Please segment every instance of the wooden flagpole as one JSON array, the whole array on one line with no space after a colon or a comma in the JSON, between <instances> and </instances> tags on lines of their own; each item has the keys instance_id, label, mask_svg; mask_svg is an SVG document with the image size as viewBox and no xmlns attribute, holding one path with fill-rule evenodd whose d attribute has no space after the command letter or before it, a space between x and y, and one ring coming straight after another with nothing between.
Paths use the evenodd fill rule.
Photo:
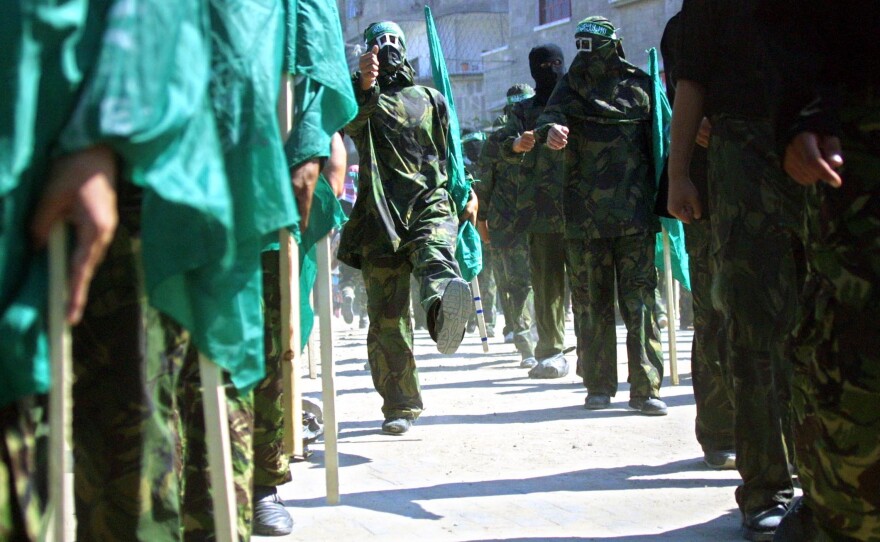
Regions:
<instances>
[{"instance_id":1,"label":"wooden flagpole","mask_svg":"<svg viewBox=\"0 0 880 542\"><path fill-rule=\"evenodd\" d=\"M666 289L668 321L667 330L669 341L670 365L670 377L672 385L679 385L679 376L677 366L677 356L676 327L677 317L675 305L674 290L672 271L670 241L668 231L663 226L662 234L664 266Z\"/></svg>"},{"instance_id":2,"label":"wooden flagpole","mask_svg":"<svg viewBox=\"0 0 880 542\"><path fill-rule=\"evenodd\" d=\"M68 474L73 472L67 448L71 440L72 401L71 397L72 377L72 343L70 329L66 321L66 307L69 299L66 226L62 221L53 226L49 241L49 313L48 317L52 387L49 400L49 500L47 509L48 535L54 542L61 542L67 539L67 524L74 517L71 503L73 476Z\"/></svg>"},{"instance_id":3,"label":"wooden flagpole","mask_svg":"<svg viewBox=\"0 0 880 542\"><path fill-rule=\"evenodd\" d=\"M337 424L335 408L335 389L333 355L332 316L332 289L330 236L329 234L317 243L317 276L315 286L318 304L317 309L319 318L322 386L325 454L325 470L328 504L337 504L340 500L338 467Z\"/></svg>"},{"instance_id":4,"label":"wooden flagpole","mask_svg":"<svg viewBox=\"0 0 880 542\"><path fill-rule=\"evenodd\" d=\"M301 338L299 272L299 247L289 230L285 228L279 231L280 257L281 308L282 372L283 390L282 394L284 430L284 450L286 455L304 457L302 422L303 413L301 389L297 384L300 378L302 361ZM282 138L286 140L292 127L294 88L289 74L284 74L278 107Z\"/></svg>"}]
</instances>

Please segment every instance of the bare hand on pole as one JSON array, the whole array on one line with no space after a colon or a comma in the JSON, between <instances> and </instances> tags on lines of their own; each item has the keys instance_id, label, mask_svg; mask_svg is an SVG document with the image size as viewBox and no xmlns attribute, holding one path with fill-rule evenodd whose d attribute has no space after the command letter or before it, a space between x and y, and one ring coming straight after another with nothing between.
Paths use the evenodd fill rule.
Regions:
<instances>
[{"instance_id":1,"label":"bare hand on pole","mask_svg":"<svg viewBox=\"0 0 880 542\"><path fill-rule=\"evenodd\" d=\"M300 226L303 231L307 228L309 220L310 211L313 197L320 173L320 164L318 159L313 159L302 162L291 169L291 179L300 217Z\"/></svg>"},{"instance_id":2,"label":"bare hand on pole","mask_svg":"<svg viewBox=\"0 0 880 542\"><path fill-rule=\"evenodd\" d=\"M523 153L531 151L535 144L534 132L530 130L522 133L519 137L514 140L513 147L513 151L519 153Z\"/></svg>"},{"instance_id":3,"label":"bare hand on pole","mask_svg":"<svg viewBox=\"0 0 880 542\"><path fill-rule=\"evenodd\" d=\"M60 220L69 221L76 233L76 244L72 256L69 275L69 302L66 312L67 323L74 325L80 321L88 296L90 282L97 267L103 259L114 234L118 221L115 184L116 180L116 161L113 152L108 147L97 146L59 158L52 166L50 178L35 212L32 224L32 234L38 248L46 245L53 225Z\"/></svg>"}]
</instances>

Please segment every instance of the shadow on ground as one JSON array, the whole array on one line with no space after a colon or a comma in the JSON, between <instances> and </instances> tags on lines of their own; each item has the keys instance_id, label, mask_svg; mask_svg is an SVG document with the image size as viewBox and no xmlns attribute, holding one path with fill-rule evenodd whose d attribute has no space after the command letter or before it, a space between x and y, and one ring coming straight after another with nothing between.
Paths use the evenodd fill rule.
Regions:
<instances>
[{"instance_id":1,"label":"shadow on ground","mask_svg":"<svg viewBox=\"0 0 880 542\"><path fill-rule=\"evenodd\" d=\"M575 541L606 541L627 542L675 542L713 540L717 541L726 540L739 540L737 526L738 528L739 516L738 511L732 510L725 514L703 523L659 533L602 537L525 537L497 539L474 539L468 542L486 542L503 540L505 542L552 542Z\"/></svg>"},{"instance_id":2,"label":"shadow on ground","mask_svg":"<svg viewBox=\"0 0 880 542\"><path fill-rule=\"evenodd\" d=\"M657 477L685 472L709 472L697 466L701 464L701 458L692 458L655 466L645 465L633 465L611 468L594 468L530 478L489 480L478 482L456 482L416 488L394 489L345 494L344 505L420 519L441 519L441 517L424 509L417 501L460 498L491 497L506 495L526 495L534 493L602 491L659 490L674 488L684 489L710 487L736 487L737 480L708 477L677 478L671 479ZM324 498L286 500L284 506L311 508L327 505ZM323 454L316 451L315 460L323 462Z\"/></svg>"}]
</instances>

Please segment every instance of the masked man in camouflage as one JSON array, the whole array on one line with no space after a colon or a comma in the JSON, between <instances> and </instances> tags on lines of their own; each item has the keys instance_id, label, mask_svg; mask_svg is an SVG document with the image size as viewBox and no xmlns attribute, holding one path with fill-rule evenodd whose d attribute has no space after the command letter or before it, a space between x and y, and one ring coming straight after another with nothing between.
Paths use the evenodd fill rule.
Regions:
<instances>
[{"instance_id":1,"label":"masked man in camouflage","mask_svg":"<svg viewBox=\"0 0 880 542\"><path fill-rule=\"evenodd\" d=\"M503 131L502 157L519 167L520 176L517 200L518 214L517 231L528 231L529 260L533 290L538 339L535 355L539 363L530 369L529 376L533 378L556 378L565 376L569 369L567 361L563 355L565 316L564 302L566 265L564 247L558 241L564 229L561 192L563 163L560 156L543 146L535 146L534 130L555 86L564 73L564 58L561 50L555 43L534 47L529 54L530 71L536 83L536 95L514 104Z\"/></svg>"},{"instance_id":2,"label":"masked man in camouflage","mask_svg":"<svg viewBox=\"0 0 880 542\"><path fill-rule=\"evenodd\" d=\"M458 226L456 210L447 190L446 160L449 112L444 97L435 90L414 84L414 71L406 59L405 35L394 22L371 23L363 35L369 51L360 58L360 70L352 77L359 106L358 116L345 128L356 144L360 159L359 198L342 233L338 254L339 260L362 271L366 285L370 325L367 338L368 357L375 388L383 396L384 433L404 434L422 411L423 406L413 352L413 332L410 317L409 276L414 275L420 283L421 303L427 313L429 333L442 354L454 354L461 342L472 305L469 287L462 279L454 256ZM474 196L469 208L477 204Z\"/></svg>"},{"instance_id":3,"label":"masked man in camouflage","mask_svg":"<svg viewBox=\"0 0 880 542\"><path fill-rule=\"evenodd\" d=\"M518 166L500 159L500 150L505 134L500 128L504 126L514 105L534 96L534 91L529 85L517 84L507 90L507 104L502 115L495 120L496 131L490 135L482 149L480 157L480 182L474 185L480 201L479 220L485 227L491 241L494 269L497 280L499 298L507 301L503 304L506 326L510 327L516 347L521 356L521 368L531 368L537 365L531 333L531 316L529 306L532 295L531 279L528 264L528 248L526 234L516 228L518 185Z\"/></svg>"},{"instance_id":4,"label":"masked man in camouflage","mask_svg":"<svg viewBox=\"0 0 880 542\"><path fill-rule=\"evenodd\" d=\"M647 415L666 415L666 404L658 398L663 371L658 329L653 319L657 275L654 266L655 237L660 222L652 212L656 193L650 143L651 116L651 80L646 73L626 61L614 26L604 17L588 17L578 24L575 37L579 53L555 90L537 124L536 139L555 151L565 149L564 203L565 221L565 244L574 309L579 358L583 367L587 409L606 409L617 390L617 346L613 308L615 277L620 311L626 326L631 407Z\"/></svg>"}]
</instances>

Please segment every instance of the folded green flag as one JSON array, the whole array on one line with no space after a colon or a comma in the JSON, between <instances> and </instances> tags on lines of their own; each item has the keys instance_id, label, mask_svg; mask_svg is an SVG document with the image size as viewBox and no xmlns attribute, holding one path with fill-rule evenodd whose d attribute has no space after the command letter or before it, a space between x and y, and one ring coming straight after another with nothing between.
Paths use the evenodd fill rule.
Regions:
<instances>
[{"instance_id":1,"label":"folded green flag","mask_svg":"<svg viewBox=\"0 0 880 542\"><path fill-rule=\"evenodd\" d=\"M46 251L33 251L30 224L33 207L45 184L53 144L75 101L82 81L83 69L77 61L89 62L91 57L76 55L86 23L86 5L82 0L62 3L42 3L37 7L25 2L6 2L0 17L0 113L0 408L28 395L47 392L49 388L49 365L46 326L48 295L48 271Z\"/></svg>"},{"instance_id":2,"label":"folded green flag","mask_svg":"<svg viewBox=\"0 0 880 542\"><path fill-rule=\"evenodd\" d=\"M132 167L131 178L145 189L142 207L142 236L145 283L150 303L189 330L199 351L228 371L235 386L247 390L262 379L264 370L260 250L266 235L295 222L296 216L277 119L277 98L282 67L284 16L282 3L153 2L143 2L137 10L112 10L113 40L106 40L86 104L77 114L65 141L68 149L118 137L121 156ZM82 130L96 124L99 130Z\"/></svg>"},{"instance_id":3,"label":"folded green flag","mask_svg":"<svg viewBox=\"0 0 880 542\"><path fill-rule=\"evenodd\" d=\"M316 281L317 273L316 244L334 229L339 228L348 220L340 204L328 182L322 176L317 184L313 200L308 228L303 232L299 255L300 259L300 279L301 348L305 348L314 325L314 311L311 305L311 292Z\"/></svg>"},{"instance_id":4,"label":"folded green flag","mask_svg":"<svg viewBox=\"0 0 880 542\"><path fill-rule=\"evenodd\" d=\"M357 115L358 107L349 76L340 21L335 3L317 0L287 0L287 38L285 69L295 76L293 128L285 147L288 166L294 166L306 160L329 156L331 137ZM322 238L345 222L346 217L328 182L322 176L314 193L308 227L299 237L300 273L300 313L302 348L306 345L314 324L314 312L311 305L311 295L317 273L315 244Z\"/></svg>"},{"instance_id":5,"label":"folded green flag","mask_svg":"<svg viewBox=\"0 0 880 542\"><path fill-rule=\"evenodd\" d=\"M653 159L655 166L655 181L658 185L668 153L669 139L669 129L672 111L660 79L658 62L656 49L652 48L648 51L649 57L649 74L653 80L652 91L654 108L652 112L652 131ZM681 283L686 289L690 290L689 267L689 261L685 246L685 236L682 223L678 220L664 217L660 217L661 223L669 235L671 263L673 277ZM665 270L663 251L662 232L657 234L655 246L655 266L661 270Z\"/></svg>"},{"instance_id":6,"label":"folded green flag","mask_svg":"<svg viewBox=\"0 0 880 542\"><path fill-rule=\"evenodd\" d=\"M287 39L285 65L287 72L296 76L294 98L295 104L293 128L285 147L289 167L308 159L329 156L330 138L356 116L358 107L351 83L344 42L336 3L323 0L287 0Z\"/></svg>"},{"instance_id":7,"label":"folded green flag","mask_svg":"<svg viewBox=\"0 0 880 542\"><path fill-rule=\"evenodd\" d=\"M462 211L470 198L471 186L465 175L460 127L445 59L430 7L425 6L425 15L432 70L435 85L447 101L449 116L447 164L448 180L448 189L458 214ZM470 281L482 271L482 245L476 228L469 222L465 222L459 229L456 257L464 280Z\"/></svg>"}]
</instances>

